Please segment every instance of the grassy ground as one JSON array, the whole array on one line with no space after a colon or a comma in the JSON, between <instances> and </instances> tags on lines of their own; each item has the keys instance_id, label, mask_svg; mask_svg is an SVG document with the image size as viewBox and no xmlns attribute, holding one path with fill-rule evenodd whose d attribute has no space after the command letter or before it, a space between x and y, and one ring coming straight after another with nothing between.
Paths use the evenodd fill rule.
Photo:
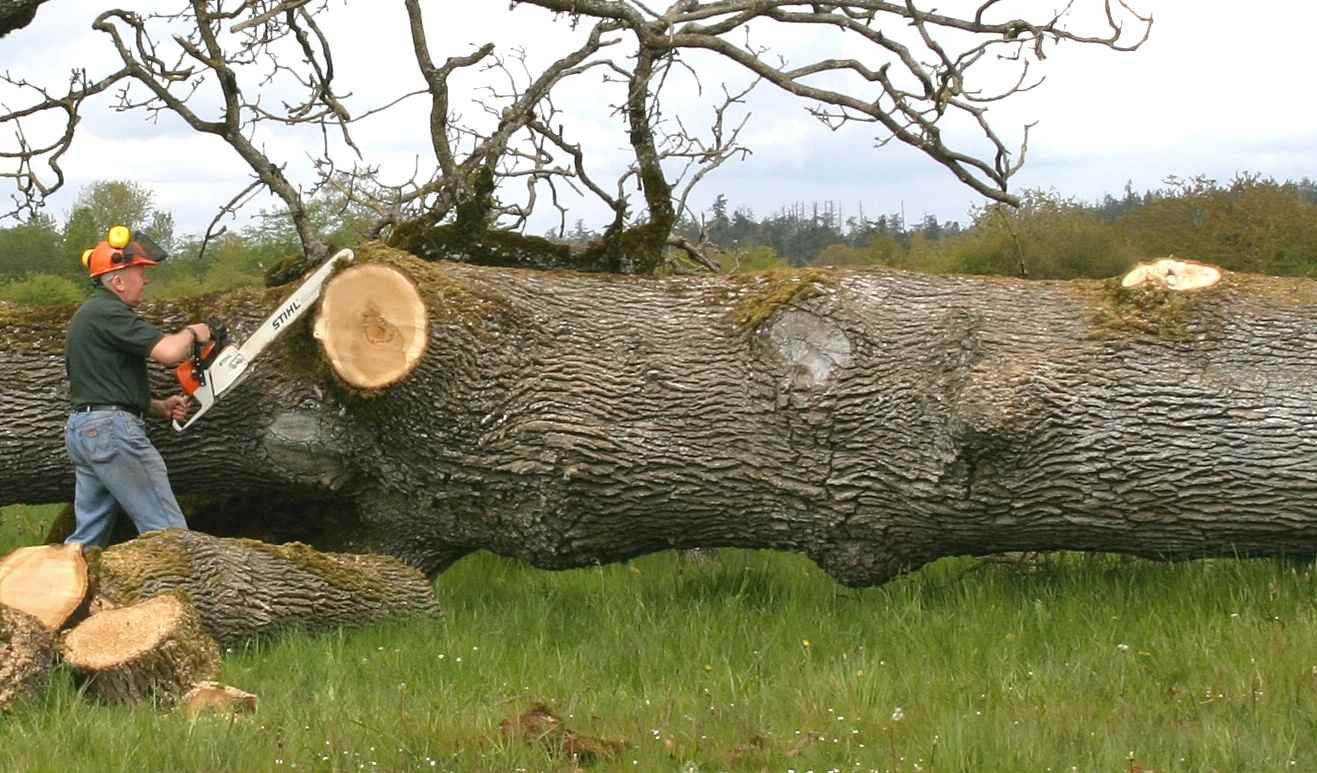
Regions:
<instances>
[{"instance_id":1,"label":"grassy ground","mask_svg":"<svg viewBox=\"0 0 1317 773\"><path fill-rule=\"evenodd\" d=\"M841 588L799 556L723 550L714 561L697 562L669 553L626 564L552 574L483 553L464 560L437 581L444 618L315 636L287 635L226 653L220 680L260 695L260 711L250 719L192 721L148 708L98 707L81 696L71 675L61 669L47 694L0 720L0 769L32 771L571 770L573 765L535 745L500 737L499 723L543 701L576 733L626 739L620 756L593 766L600 770L1131 771L1267 771L1317 769L1317 580L1308 564L1225 560L1162 564L1104 556L1056 554L1022 566L949 559L877 589ZM0 551L41 540L48 509L11 507L0 514Z\"/></svg>"}]
</instances>

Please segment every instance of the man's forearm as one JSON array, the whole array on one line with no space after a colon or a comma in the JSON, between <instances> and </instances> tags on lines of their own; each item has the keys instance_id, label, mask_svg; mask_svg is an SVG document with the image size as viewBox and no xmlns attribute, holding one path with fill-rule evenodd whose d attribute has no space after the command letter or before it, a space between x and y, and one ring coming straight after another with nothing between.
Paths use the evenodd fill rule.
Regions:
<instances>
[{"instance_id":1,"label":"man's forearm","mask_svg":"<svg viewBox=\"0 0 1317 773\"><path fill-rule=\"evenodd\" d=\"M167 366L174 366L191 356L195 344L210 341L210 331L208 326L203 323L193 323L172 334L164 336L155 346L149 354L152 359Z\"/></svg>"}]
</instances>

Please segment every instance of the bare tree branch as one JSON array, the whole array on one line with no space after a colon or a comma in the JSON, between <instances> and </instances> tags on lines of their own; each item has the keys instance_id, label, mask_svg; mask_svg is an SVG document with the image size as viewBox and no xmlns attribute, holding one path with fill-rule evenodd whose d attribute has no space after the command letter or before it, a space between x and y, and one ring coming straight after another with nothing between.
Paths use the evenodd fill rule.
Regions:
<instances>
[{"instance_id":1,"label":"bare tree branch","mask_svg":"<svg viewBox=\"0 0 1317 773\"><path fill-rule=\"evenodd\" d=\"M1017 18L994 22L987 17L1005 5L997 0L982 3L969 19L919 9L914 1L790 2L783 0L724 0L703 3L675 2L657 19L647 18L639 4L613 0L520 0L519 4L614 20L632 30L641 45L658 50L699 49L712 52L786 91L816 104L809 110L834 129L854 121L882 124L888 135L879 144L895 139L921 150L975 190L991 199L1015 204L1015 198L1007 192L1009 178L1020 168L1027 145L1027 128L1018 151L1009 150L989 124L981 102L997 101L1035 86L1026 80L1030 60L1019 57L1019 52L1030 49L1035 60L1045 58L1044 42L1096 45L1122 51L1138 49L1151 30L1152 18L1138 14L1123 0L1102 4L1108 28L1104 34L1083 34L1065 27L1071 6L1036 22ZM753 21L805 27L821 25L864 40L888 58L875 65L858 59L826 58L787 68L766 58L767 51L733 44L728 36ZM966 85L973 67L986 60L986 53L999 48L1014 51L1023 68L1014 86L987 97ZM993 147L990 161L953 148L945 142L937 125L949 111L968 115ZM965 51L954 55L937 35L941 30L972 34L977 40ZM820 76L849 73L878 88L876 94L864 88L824 86ZM899 67L902 78L917 84L916 91L900 86L892 68ZM1133 20L1139 32L1129 41L1124 22ZM917 40L903 40L897 32L913 27ZM924 64L915 43L934 60Z\"/></svg>"},{"instance_id":2,"label":"bare tree branch","mask_svg":"<svg viewBox=\"0 0 1317 773\"><path fill-rule=\"evenodd\" d=\"M587 250L592 265L627 271L655 270L674 246L706 269L702 239L682 244L671 236L679 216L689 212L694 189L729 161L751 155L740 139L751 114L750 92L762 82L799 98L809 113L833 131L854 124L878 124L877 146L896 141L917 148L968 186L994 201L1016 203L1008 185L1026 159L1031 123L1011 139L989 120L989 106L1040 85L1039 64L1058 45L1086 45L1127 52L1146 41L1153 21L1122 0L1072 0L1048 12L1022 0L983 0L957 14L938 11L929 0L791 2L787 0L667 0L511 0L509 8L546 10L572 30L571 43L534 68L524 50L499 51L492 42L444 57L430 47L420 0L404 0L412 52L424 87L375 97L377 107L361 110L356 98L339 87L345 80L322 17L330 12L328 0L185 0L181 12L149 15L113 8L98 16L92 29L105 34L124 66L98 79L75 70L64 89L49 89L5 73L0 80L33 99L0 113L14 140L0 151L0 177L15 181L13 216L31 215L66 181L60 161L73 142L85 101L109 91L113 110L180 117L194 131L220 138L250 167L257 182L217 210L204 242L223 232L216 227L263 188L280 198L308 257L316 260L328 250L307 213L305 199L324 190L374 214L372 234L395 234L405 226L432 228L459 221L475 231L509 228L525 232L538 205L555 208L561 233L567 221L566 192L596 198L610 213L605 238ZM352 137L357 125L421 94L430 97L429 154L397 179L384 179L383 167ZM586 73L602 74L600 106L624 120L630 160L609 170L587 155L572 117L559 111L554 98L564 83ZM269 156L268 129L276 127L315 133L308 182L288 179L289 160ZM706 90L710 57L750 86ZM713 111L694 123L694 109L674 107L687 86ZM468 93L453 93L457 74L477 70L489 83ZM27 131L46 113L60 115L63 128L34 138ZM829 51L827 56L798 53L790 41L808 36L806 51ZM462 116L457 104L474 104L474 115ZM779 51L756 42L786 40Z\"/></svg>"},{"instance_id":3,"label":"bare tree branch","mask_svg":"<svg viewBox=\"0 0 1317 773\"><path fill-rule=\"evenodd\" d=\"M210 241L221 236L227 232L227 226L221 227L216 231L216 227L225 215L232 217L241 209L242 203L246 200L262 185L262 181L258 179L253 181L227 203L221 207L208 226L199 247L197 256L198 260L204 257Z\"/></svg>"},{"instance_id":4,"label":"bare tree branch","mask_svg":"<svg viewBox=\"0 0 1317 773\"><path fill-rule=\"evenodd\" d=\"M71 74L68 89L63 97L55 97L37 85L3 74L0 80L19 88L35 91L40 99L24 108L0 114L0 125L11 123L18 149L11 151L0 151L0 159L13 159L18 163L13 170L0 171L0 179L13 179L15 183L14 208L0 217L31 217L44 205L46 197L62 187L65 177L59 161L72 144L80 117L80 107L85 100L105 91L129 76L128 69L122 69L94 82L89 81L85 70L76 70ZM28 140L23 127L23 119L39 115L48 111L62 111L64 127L59 136L43 145L34 146ZM55 178L49 181L34 167L34 163L42 158Z\"/></svg>"},{"instance_id":5,"label":"bare tree branch","mask_svg":"<svg viewBox=\"0 0 1317 773\"><path fill-rule=\"evenodd\" d=\"M281 14L300 9L307 5L311 0L284 0L265 12L257 14L247 20L234 25L229 30L234 33L257 27L270 21Z\"/></svg>"},{"instance_id":6,"label":"bare tree branch","mask_svg":"<svg viewBox=\"0 0 1317 773\"><path fill-rule=\"evenodd\" d=\"M668 240L668 245L680 249L693 261L710 272L721 273L723 268L714 261L707 257L701 245L694 244L684 237L680 236L673 236Z\"/></svg>"}]
</instances>

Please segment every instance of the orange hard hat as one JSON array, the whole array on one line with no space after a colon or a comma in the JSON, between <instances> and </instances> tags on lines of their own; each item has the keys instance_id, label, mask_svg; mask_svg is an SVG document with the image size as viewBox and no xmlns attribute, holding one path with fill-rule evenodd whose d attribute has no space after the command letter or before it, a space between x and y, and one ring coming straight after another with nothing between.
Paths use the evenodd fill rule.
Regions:
<instances>
[{"instance_id":1,"label":"orange hard hat","mask_svg":"<svg viewBox=\"0 0 1317 773\"><path fill-rule=\"evenodd\" d=\"M109 229L106 240L100 242L94 247L83 252L82 262L90 277L93 278L134 265L149 266L157 265L167 257L166 253L152 240L144 234L135 234L123 226L115 226Z\"/></svg>"}]
</instances>

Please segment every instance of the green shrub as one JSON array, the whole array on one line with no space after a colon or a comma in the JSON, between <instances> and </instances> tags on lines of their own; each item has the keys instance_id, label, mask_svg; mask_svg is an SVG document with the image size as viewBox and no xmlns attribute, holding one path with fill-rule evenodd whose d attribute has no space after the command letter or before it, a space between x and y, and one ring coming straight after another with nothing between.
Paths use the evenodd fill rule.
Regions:
<instances>
[{"instance_id":1,"label":"green shrub","mask_svg":"<svg viewBox=\"0 0 1317 773\"><path fill-rule=\"evenodd\" d=\"M845 266L852 265L866 265L875 262L870 253L863 248L844 244L833 244L824 248L815 259L814 264L819 265Z\"/></svg>"},{"instance_id":2,"label":"green shrub","mask_svg":"<svg viewBox=\"0 0 1317 773\"><path fill-rule=\"evenodd\" d=\"M174 299L201 295L209 290L195 276L181 275L152 286L148 293L151 298L162 300Z\"/></svg>"},{"instance_id":3,"label":"green shrub","mask_svg":"<svg viewBox=\"0 0 1317 773\"><path fill-rule=\"evenodd\" d=\"M922 270L940 273L989 274L1043 279L1098 278L1121 274L1134 263L1136 252L1120 229L1071 199L1064 198L1055 192L1025 190L1018 209L996 203L974 211L974 223L960 235L946 239L917 241L911 246L912 262Z\"/></svg>"},{"instance_id":4,"label":"green shrub","mask_svg":"<svg viewBox=\"0 0 1317 773\"><path fill-rule=\"evenodd\" d=\"M1317 204L1304 197L1297 186L1252 174L1240 174L1226 186L1201 176L1188 180L1168 179L1168 187L1142 206L1126 211L1117 221L1138 247L1141 257L1156 257L1170 254L1206 261L1230 270L1276 275L1317 276Z\"/></svg>"},{"instance_id":5,"label":"green shrub","mask_svg":"<svg viewBox=\"0 0 1317 773\"><path fill-rule=\"evenodd\" d=\"M21 279L13 280L0 285L0 299L22 305L35 306L75 305L81 302L87 295L87 287L64 277L42 274L30 274Z\"/></svg>"},{"instance_id":6,"label":"green shrub","mask_svg":"<svg viewBox=\"0 0 1317 773\"><path fill-rule=\"evenodd\" d=\"M216 261L210 268L206 275L204 284L207 291L227 291L245 287L258 287L264 284L263 276L259 272L253 273L248 270L239 259L231 258L225 258Z\"/></svg>"},{"instance_id":7,"label":"green shrub","mask_svg":"<svg viewBox=\"0 0 1317 773\"><path fill-rule=\"evenodd\" d=\"M714 252L714 257L723 265L725 270L731 272L750 272L773 268L783 267L787 264L777 253L773 247L765 245L756 245L745 247L736 247L729 250L718 250Z\"/></svg>"}]
</instances>

